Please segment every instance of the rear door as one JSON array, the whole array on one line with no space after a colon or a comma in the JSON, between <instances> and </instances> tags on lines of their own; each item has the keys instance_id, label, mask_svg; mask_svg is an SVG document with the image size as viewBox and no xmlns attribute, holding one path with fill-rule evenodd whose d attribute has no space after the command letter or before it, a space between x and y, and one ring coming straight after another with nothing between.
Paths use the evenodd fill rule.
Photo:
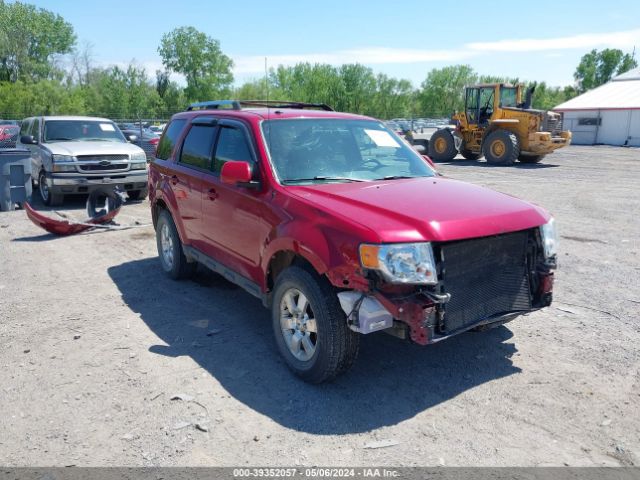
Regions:
<instances>
[{"instance_id":1,"label":"rear door","mask_svg":"<svg viewBox=\"0 0 640 480\"><path fill-rule=\"evenodd\" d=\"M212 168L212 154L217 128L212 124L197 123L197 119L191 125L183 140L182 145L176 156L176 162L169 179L178 207L178 213L188 239L188 243L202 250L202 196L205 185L205 176Z\"/></svg>"}]
</instances>

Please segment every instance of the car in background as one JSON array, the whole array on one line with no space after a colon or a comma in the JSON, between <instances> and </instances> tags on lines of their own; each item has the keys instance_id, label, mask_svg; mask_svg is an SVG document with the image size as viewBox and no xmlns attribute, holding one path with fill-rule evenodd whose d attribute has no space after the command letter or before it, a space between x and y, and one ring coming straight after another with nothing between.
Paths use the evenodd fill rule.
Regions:
<instances>
[{"instance_id":1,"label":"car in background","mask_svg":"<svg viewBox=\"0 0 640 480\"><path fill-rule=\"evenodd\" d=\"M110 120L103 118L76 116L39 116L25 119L22 123L18 145L31 150L32 170L32 178L37 185L42 201L49 206L62 204L65 195L90 193L95 190L118 187L128 193L130 199L146 199L148 177L146 155L142 149L129 143L117 126Z\"/></svg>"},{"instance_id":2,"label":"car in background","mask_svg":"<svg viewBox=\"0 0 640 480\"><path fill-rule=\"evenodd\" d=\"M17 143L20 130L20 126L13 124L0 124L0 148L4 149L7 148L15 148Z\"/></svg>"},{"instance_id":3,"label":"car in background","mask_svg":"<svg viewBox=\"0 0 640 480\"><path fill-rule=\"evenodd\" d=\"M163 124L159 125L152 125L149 127L149 131L150 130L158 135L161 135L163 132L166 125L167 124Z\"/></svg>"},{"instance_id":4,"label":"car in background","mask_svg":"<svg viewBox=\"0 0 640 480\"><path fill-rule=\"evenodd\" d=\"M142 138L140 135L140 129L126 129L121 131L128 139L136 136L135 140L129 140L134 144L138 146L144 150L147 160L150 161L154 158L155 152L160 139L160 136L147 129L142 129Z\"/></svg>"}]
</instances>

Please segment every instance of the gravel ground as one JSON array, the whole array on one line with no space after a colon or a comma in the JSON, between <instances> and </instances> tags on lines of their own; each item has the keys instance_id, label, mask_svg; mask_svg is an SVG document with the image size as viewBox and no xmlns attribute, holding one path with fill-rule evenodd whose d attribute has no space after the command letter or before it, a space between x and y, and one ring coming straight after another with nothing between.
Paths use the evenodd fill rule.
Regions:
<instances>
[{"instance_id":1,"label":"gravel ground","mask_svg":"<svg viewBox=\"0 0 640 480\"><path fill-rule=\"evenodd\" d=\"M535 166L489 167L483 162L457 161L438 167L447 176L484 185L543 205L557 217L561 239L554 305L489 332L464 334L433 346L419 347L380 333L364 337L357 366L332 384L309 386L292 377L276 352L267 312L255 298L217 276L202 270L194 281L176 283L164 277L157 262L153 228L91 233L56 239L30 223L22 211L0 213L0 464L11 466L272 465L401 466L424 465L573 465L640 465L640 324L637 316L640 309L640 150L606 147L568 147ZM126 223L151 221L147 202L125 205L117 220ZM65 204L70 213L82 218L82 199Z\"/></svg>"}]
</instances>

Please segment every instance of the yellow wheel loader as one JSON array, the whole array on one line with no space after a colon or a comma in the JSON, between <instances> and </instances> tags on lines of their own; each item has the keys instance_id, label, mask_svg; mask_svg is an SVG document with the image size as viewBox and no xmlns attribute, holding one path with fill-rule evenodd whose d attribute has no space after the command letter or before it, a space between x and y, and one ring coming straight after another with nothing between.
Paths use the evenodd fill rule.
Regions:
<instances>
[{"instance_id":1,"label":"yellow wheel loader","mask_svg":"<svg viewBox=\"0 0 640 480\"><path fill-rule=\"evenodd\" d=\"M455 125L437 130L430 138L428 152L433 161L451 161L459 152L465 159L474 160L484 156L489 164L511 165L517 160L524 163L537 163L546 155L559 148L569 145L572 137L571 132L562 130L562 114L531 109L531 101L535 85L527 90L524 102L522 98L523 85L498 84L481 84L466 88L465 111L456 113L452 118Z\"/></svg>"}]
</instances>

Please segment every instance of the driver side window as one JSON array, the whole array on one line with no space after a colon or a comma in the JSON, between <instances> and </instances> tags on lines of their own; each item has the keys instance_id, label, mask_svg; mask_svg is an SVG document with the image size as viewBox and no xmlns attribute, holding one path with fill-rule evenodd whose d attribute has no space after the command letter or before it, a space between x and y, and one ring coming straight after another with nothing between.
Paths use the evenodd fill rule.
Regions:
<instances>
[{"instance_id":1,"label":"driver side window","mask_svg":"<svg viewBox=\"0 0 640 480\"><path fill-rule=\"evenodd\" d=\"M213 167L215 174L220 175L222 167L227 161L243 161L253 163L253 158L250 149L243 131L237 128L225 126L221 128L216 148Z\"/></svg>"}]
</instances>

